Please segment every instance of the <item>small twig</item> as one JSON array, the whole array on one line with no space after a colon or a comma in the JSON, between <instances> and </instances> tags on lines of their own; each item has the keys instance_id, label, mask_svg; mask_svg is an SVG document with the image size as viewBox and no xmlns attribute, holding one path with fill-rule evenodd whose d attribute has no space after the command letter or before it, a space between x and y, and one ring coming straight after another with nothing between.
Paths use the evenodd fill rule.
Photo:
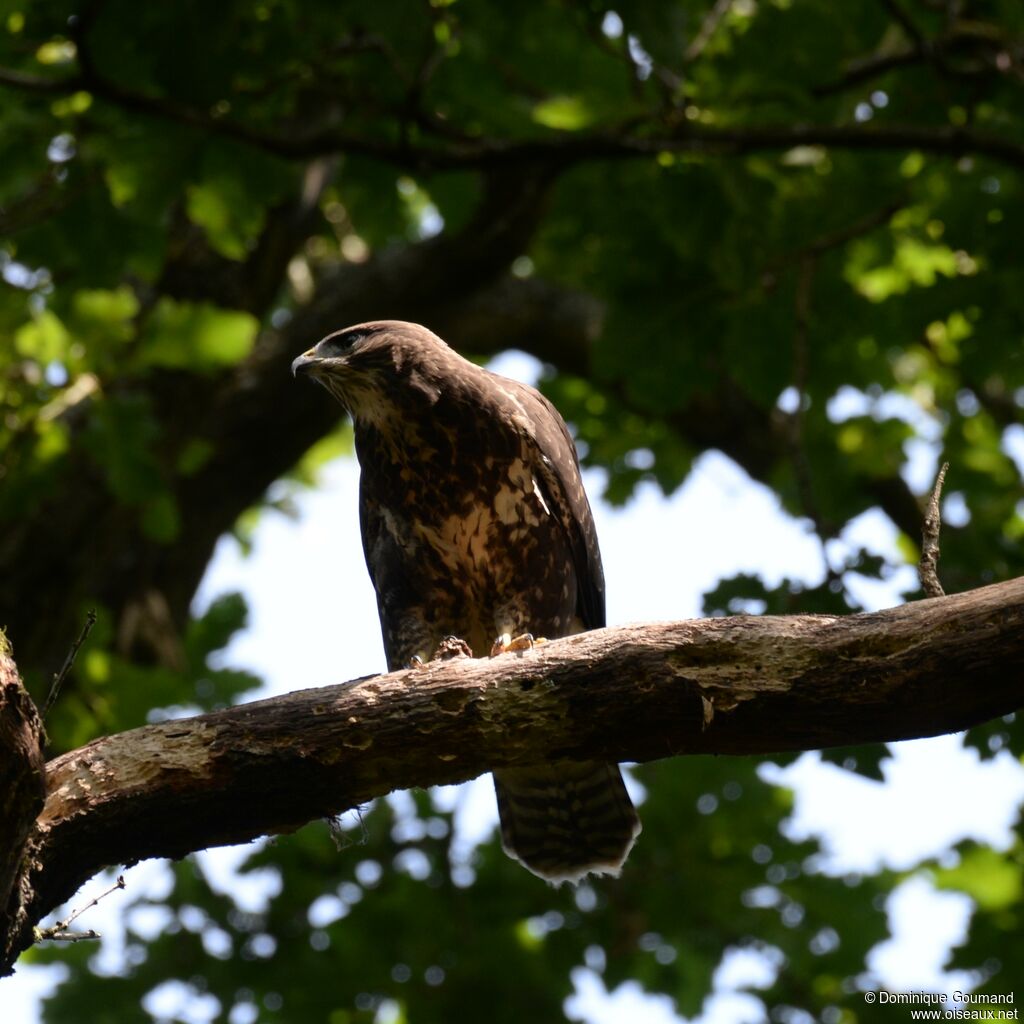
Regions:
<instances>
[{"instance_id":1,"label":"small twig","mask_svg":"<svg viewBox=\"0 0 1024 1024\"><path fill-rule=\"evenodd\" d=\"M86 621L79 635L70 648L61 669L54 676L47 699L41 715L44 720L58 697L60 689L73 666L79 650L87 638L97 620L95 609L90 609L86 617Z\"/></svg>"},{"instance_id":2,"label":"small twig","mask_svg":"<svg viewBox=\"0 0 1024 1024\"><path fill-rule=\"evenodd\" d=\"M894 197L881 207L834 231L821 235L807 246L805 254L819 256L830 250L838 248L879 228L887 225L894 215L908 205L910 198L908 192Z\"/></svg>"},{"instance_id":3,"label":"small twig","mask_svg":"<svg viewBox=\"0 0 1024 1024\"><path fill-rule=\"evenodd\" d=\"M362 805L354 809L359 828L359 832L356 838L352 838L342 825L343 814L336 815L326 819L329 833L337 851L341 852L354 846L365 846L369 839L368 830L364 820Z\"/></svg>"},{"instance_id":4,"label":"small twig","mask_svg":"<svg viewBox=\"0 0 1024 1024\"><path fill-rule=\"evenodd\" d=\"M942 489L949 464L944 462L940 469L926 509L922 529L923 544L919 567L919 577L922 589L928 597L945 597L945 592L938 578L937 567L940 550L939 545L939 537L941 525L940 502Z\"/></svg>"},{"instance_id":5,"label":"small twig","mask_svg":"<svg viewBox=\"0 0 1024 1024\"><path fill-rule=\"evenodd\" d=\"M878 77L896 69L924 62L927 57L916 47L909 47L890 52L874 53L848 63L846 71L839 78L811 87L811 94L820 98L840 93Z\"/></svg>"},{"instance_id":6,"label":"small twig","mask_svg":"<svg viewBox=\"0 0 1024 1024\"><path fill-rule=\"evenodd\" d=\"M91 929L85 932L71 932L68 927L79 917L113 892L125 888L124 875L119 875L112 886L97 896L92 901L63 920L58 920L53 926L44 929L36 928L34 932L35 941L61 941L74 942L101 938L101 934Z\"/></svg>"},{"instance_id":7,"label":"small twig","mask_svg":"<svg viewBox=\"0 0 1024 1024\"><path fill-rule=\"evenodd\" d=\"M55 927L45 929L36 929L34 936L35 941L52 941L75 942L87 940L97 940L102 937L99 933L91 929L85 932L57 931Z\"/></svg>"},{"instance_id":8,"label":"small twig","mask_svg":"<svg viewBox=\"0 0 1024 1024\"><path fill-rule=\"evenodd\" d=\"M786 268L794 264L802 266L805 260L814 259L887 225L894 215L909 203L909 196L905 194L891 199L884 205L845 225L814 238L798 249L783 254L766 266L762 273L762 283L767 287L773 286L778 274Z\"/></svg>"},{"instance_id":9,"label":"small twig","mask_svg":"<svg viewBox=\"0 0 1024 1024\"><path fill-rule=\"evenodd\" d=\"M644 85L640 66L636 59L631 43L635 40L639 46L639 40L631 33L628 24L623 20L621 36L613 38L606 35L600 22L587 18L584 23L587 36L600 50L621 62L627 71L629 88L634 98L642 101L644 94ZM649 54L651 61L651 73L670 99L681 90L682 82L676 74L661 67Z\"/></svg>"},{"instance_id":10,"label":"small twig","mask_svg":"<svg viewBox=\"0 0 1024 1024\"><path fill-rule=\"evenodd\" d=\"M721 22L732 6L732 0L716 0L716 2L706 15L696 35L686 48L684 52L684 59L687 64L691 63L699 57Z\"/></svg>"},{"instance_id":11,"label":"small twig","mask_svg":"<svg viewBox=\"0 0 1024 1024\"><path fill-rule=\"evenodd\" d=\"M22 73L16 69L3 67L0 71L0 84L7 85L28 92L43 94L67 94L83 84L82 79L78 76L57 77L51 78Z\"/></svg>"}]
</instances>

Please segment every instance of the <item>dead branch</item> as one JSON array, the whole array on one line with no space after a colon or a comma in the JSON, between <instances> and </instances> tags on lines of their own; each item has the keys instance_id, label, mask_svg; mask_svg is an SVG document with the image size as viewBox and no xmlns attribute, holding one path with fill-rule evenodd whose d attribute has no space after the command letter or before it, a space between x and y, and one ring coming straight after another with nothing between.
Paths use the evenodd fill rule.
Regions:
<instances>
[{"instance_id":1,"label":"dead branch","mask_svg":"<svg viewBox=\"0 0 1024 1024\"><path fill-rule=\"evenodd\" d=\"M919 577L922 589L928 597L943 597L945 593L937 574L938 559L940 552L939 540L941 527L941 517L940 504L942 490L949 464L943 463L938 473L937 478L926 508L922 528L922 550L919 565Z\"/></svg>"},{"instance_id":2,"label":"dead branch","mask_svg":"<svg viewBox=\"0 0 1024 1024\"><path fill-rule=\"evenodd\" d=\"M79 651L97 621L97 616L94 609L90 609L80 633L71 646L60 670L54 675L42 714L44 720L58 697L62 686L73 666Z\"/></svg>"}]
</instances>

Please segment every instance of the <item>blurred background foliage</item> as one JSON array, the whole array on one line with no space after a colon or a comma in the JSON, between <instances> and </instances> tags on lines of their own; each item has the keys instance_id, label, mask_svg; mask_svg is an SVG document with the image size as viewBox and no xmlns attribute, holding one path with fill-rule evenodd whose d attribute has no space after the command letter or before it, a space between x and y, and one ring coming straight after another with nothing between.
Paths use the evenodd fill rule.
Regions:
<instances>
[{"instance_id":1,"label":"blurred background foliage","mask_svg":"<svg viewBox=\"0 0 1024 1024\"><path fill-rule=\"evenodd\" d=\"M865 551L837 555L829 544L865 510L880 509L899 530L905 559L916 560L920 504L940 455L950 463L941 573L951 591L1019 575L1024 567L1024 310L1020 250L1024 197L1024 8L1014 0L731 0L568 2L234 0L140 5L123 0L1 0L0 16L0 617L37 697L91 605L101 619L48 725L54 752L173 713L219 707L252 693L260 680L209 660L245 622L244 601L229 595L195 619L189 605L218 538L231 530L244 542L261 511L315 481L317 467L348 444L334 410L289 386L287 362L329 329L372 317L422 320L472 358L521 348L544 364L542 384L574 427L585 464L605 470L608 500L622 504L648 479L671 494L706 449L723 451L819 533L830 567L819 587L732 577L706 596L706 613L854 610L849 577L887 578L897 565ZM191 861L177 864L168 898L128 910L126 958L116 973L94 970L88 945L32 951L30 960L67 963L70 975L44 1007L47 1021L150 1019L142 998L175 979L195 1000L183 1019L413 1021L558 1019L579 965L671 995L682 1014L698 1014L725 950L754 949L775 966L761 997L775 1021L861 1019L866 953L888 933L884 904L896 874L836 879L817 870L816 849L779 833L789 804L748 759L689 759L643 767L645 835L621 881L550 892L502 856L494 838L470 853L453 849L452 815L423 794L376 804L332 835L318 825L256 851L245 870L270 872L279 883L261 911L243 910ZM982 990L1006 992L1024 969L1024 842L1004 853L966 844L954 860L917 869L974 900L971 934L956 956ZM979 751L1024 750L1019 720L974 730ZM875 775L883 749L839 752L841 763Z\"/></svg>"}]
</instances>

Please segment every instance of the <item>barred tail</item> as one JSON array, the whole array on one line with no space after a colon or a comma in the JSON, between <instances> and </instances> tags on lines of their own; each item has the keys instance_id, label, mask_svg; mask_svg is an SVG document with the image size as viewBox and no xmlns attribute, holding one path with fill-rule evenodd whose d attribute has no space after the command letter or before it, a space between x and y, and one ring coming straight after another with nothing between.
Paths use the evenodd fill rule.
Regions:
<instances>
[{"instance_id":1,"label":"barred tail","mask_svg":"<svg viewBox=\"0 0 1024 1024\"><path fill-rule=\"evenodd\" d=\"M534 768L504 770L494 776L504 850L533 873L555 885L568 881L576 883L589 873L618 875L642 827L616 764L561 762Z\"/></svg>"}]
</instances>

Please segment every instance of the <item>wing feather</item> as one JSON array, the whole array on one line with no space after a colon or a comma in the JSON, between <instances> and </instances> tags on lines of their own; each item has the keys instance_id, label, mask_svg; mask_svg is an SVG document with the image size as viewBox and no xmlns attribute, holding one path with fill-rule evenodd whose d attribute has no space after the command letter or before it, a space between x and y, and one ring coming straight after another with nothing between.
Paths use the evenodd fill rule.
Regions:
<instances>
[{"instance_id":1,"label":"wing feather","mask_svg":"<svg viewBox=\"0 0 1024 1024\"><path fill-rule=\"evenodd\" d=\"M575 446L566 424L551 402L534 388L514 381L503 382L522 408L526 421L523 435L534 458L533 467L545 501L564 529L571 551L578 584L578 613L586 629L600 628L606 624L604 574L593 516L583 485Z\"/></svg>"}]
</instances>

